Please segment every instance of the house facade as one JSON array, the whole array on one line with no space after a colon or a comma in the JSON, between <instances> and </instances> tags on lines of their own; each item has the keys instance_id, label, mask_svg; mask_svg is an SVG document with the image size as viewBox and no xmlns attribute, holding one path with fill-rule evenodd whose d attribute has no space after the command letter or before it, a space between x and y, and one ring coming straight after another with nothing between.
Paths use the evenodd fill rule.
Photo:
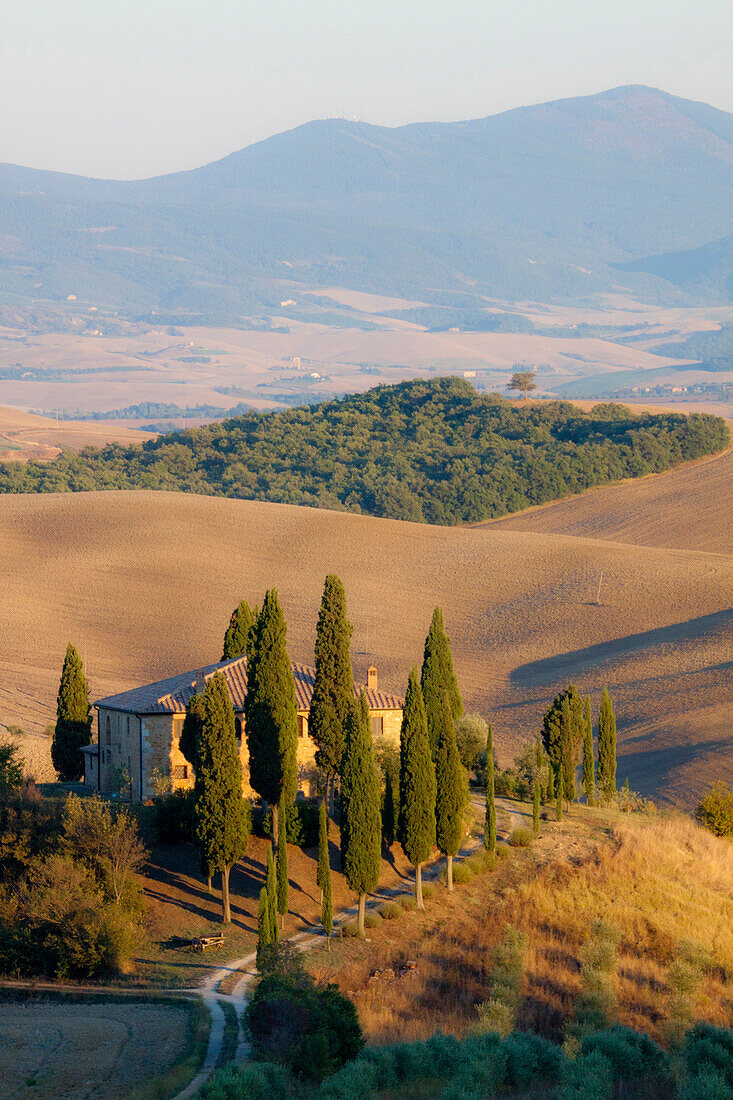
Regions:
<instances>
[{"instance_id":1,"label":"house facade","mask_svg":"<svg viewBox=\"0 0 733 1100\"><path fill-rule=\"evenodd\" d=\"M180 750L179 745L187 703L193 695L203 691L209 679L219 670L225 675L234 709L237 743L243 774L243 790L246 795L254 794L249 783L249 763L245 727L244 711L247 688L247 662L244 656L98 700L94 704L97 714L97 742L83 748L85 785L104 793L112 793L126 786L134 800L144 801L153 797L158 783L169 777L172 790L192 788L194 780L193 769ZM316 747L308 733L308 720L316 670L292 663L297 709L297 758L300 789L311 794L314 777ZM366 687L354 685L355 697L364 689L368 703L373 736L399 742L402 716L403 699L379 690L377 669L372 666L368 671Z\"/></svg>"}]
</instances>

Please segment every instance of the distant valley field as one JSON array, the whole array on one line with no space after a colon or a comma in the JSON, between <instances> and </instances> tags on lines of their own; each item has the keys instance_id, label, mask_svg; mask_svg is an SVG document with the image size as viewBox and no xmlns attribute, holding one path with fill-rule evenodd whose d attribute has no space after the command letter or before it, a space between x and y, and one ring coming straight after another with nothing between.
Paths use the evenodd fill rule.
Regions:
<instances>
[{"instance_id":1,"label":"distant valley field","mask_svg":"<svg viewBox=\"0 0 733 1100\"><path fill-rule=\"evenodd\" d=\"M52 719L60 666L67 639L80 646L95 697L207 663L220 656L223 632L232 608L242 598L257 600L268 585L277 585L287 615L291 658L312 661L315 622L325 573L336 570L345 582L354 627L353 654L359 676L373 660L384 686L401 691L411 666L419 661L433 606L443 605L467 708L491 715L503 762L525 740L534 737L541 715L558 688L571 678L597 702L604 683L616 699L620 738L619 779L649 794L690 804L710 780L729 773L733 763L733 715L729 690L733 644L733 554L732 510L718 499L720 480L695 481L679 469L630 486L643 494L656 484L657 493L634 528L635 544L616 541L608 530L599 537L503 529L499 524L476 528L444 528L299 507L180 494L145 492L0 496L0 551L6 643L0 658L0 716L37 733ZM664 534L665 483L677 499L680 525L702 508L711 521L699 526L695 550L658 545ZM579 509L579 524L593 524L589 510L595 500L601 516L622 487L591 492L561 506ZM720 464L723 479L731 459L725 456L686 469L692 475ZM34 736L27 742L38 751L48 744Z\"/></svg>"}]
</instances>

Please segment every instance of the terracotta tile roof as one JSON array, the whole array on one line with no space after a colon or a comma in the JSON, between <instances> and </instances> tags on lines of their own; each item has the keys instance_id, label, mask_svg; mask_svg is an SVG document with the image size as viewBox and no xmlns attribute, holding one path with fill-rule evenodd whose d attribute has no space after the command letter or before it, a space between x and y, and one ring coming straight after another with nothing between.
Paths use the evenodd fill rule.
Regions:
<instances>
[{"instance_id":1,"label":"terracotta tile roof","mask_svg":"<svg viewBox=\"0 0 733 1100\"><path fill-rule=\"evenodd\" d=\"M220 669L226 678L235 711L243 712L247 688L246 656L208 666L200 670L189 671L167 679L95 701L94 706L136 714L183 714L188 701L195 692L200 675L207 681ZM297 707L299 711L309 711L315 676L315 669L292 662ZM363 688L371 710L398 710L403 708L403 700L397 696L377 690ZM363 689L360 685L354 685L355 696Z\"/></svg>"}]
</instances>

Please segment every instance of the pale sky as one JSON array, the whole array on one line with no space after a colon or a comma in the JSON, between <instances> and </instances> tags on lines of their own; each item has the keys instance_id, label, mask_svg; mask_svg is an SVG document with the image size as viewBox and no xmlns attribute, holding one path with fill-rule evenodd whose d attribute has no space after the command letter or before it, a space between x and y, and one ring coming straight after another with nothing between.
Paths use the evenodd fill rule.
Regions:
<instances>
[{"instance_id":1,"label":"pale sky","mask_svg":"<svg viewBox=\"0 0 733 1100\"><path fill-rule=\"evenodd\" d=\"M726 0L360 0L24 0L0 0L0 161L95 176L135 178L196 166L311 119L343 114L390 126L416 121L476 118L521 105L596 92L622 84L647 84L733 112L733 82L730 59L733 43L733 4Z\"/></svg>"}]
</instances>

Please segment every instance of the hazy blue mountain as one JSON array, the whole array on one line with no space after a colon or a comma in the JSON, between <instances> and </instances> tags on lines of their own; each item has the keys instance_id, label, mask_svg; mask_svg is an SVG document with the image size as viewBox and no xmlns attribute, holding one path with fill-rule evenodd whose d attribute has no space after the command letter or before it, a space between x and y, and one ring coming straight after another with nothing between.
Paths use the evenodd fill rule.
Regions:
<instances>
[{"instance_id":1,"label":"hazy blue mountain","mask_svg":"<svg viewBox=\"0 0 733 1100\"><path fill-rule=\"evenodd\" d=\"M417 298L436 304L474 308L486 296L508 299L581 299L625 287L654 301L731 300L733 212L733 116L703 104L689 102L650 88L624 87L593 96L557 101L468 122L418 124L391 129L335 119L310 123L256 144L202 168L143 181L106 181L0 165L0 291L25 298L65 299L69 293L134 314L187 311L223 319L289 311L280 307L289 280L315 287L332 284Z\"/></svg>"}]
</instances>

